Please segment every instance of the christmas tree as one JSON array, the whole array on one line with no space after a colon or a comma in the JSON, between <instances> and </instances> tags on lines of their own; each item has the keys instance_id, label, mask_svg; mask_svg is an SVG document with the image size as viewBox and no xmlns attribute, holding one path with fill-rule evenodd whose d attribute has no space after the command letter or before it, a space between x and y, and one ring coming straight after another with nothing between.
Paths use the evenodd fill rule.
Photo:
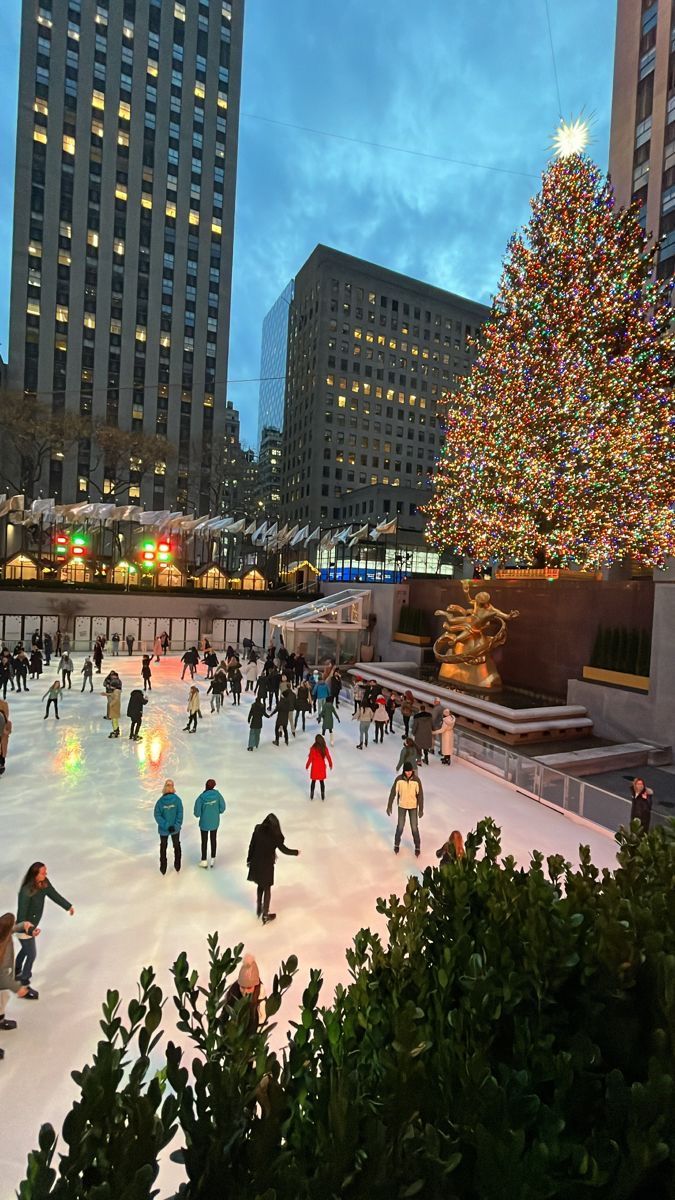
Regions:
<instances>
[{"instance_id":1,"label":"christmas tree","mask_svg":"<svg viewBox=\"0 0 675 1200\"><path fill-rule=\"evenodd\" d=\"M638 223L635 208L617 211L610 183L584 154L575 153L554 161L547 170L525 231L511 240L491 315L481 334L475 366L456 393L446 397L446 441L435 471L433 499L427 507L427 539L436 547L483 560L493 558L593 568L628 557L653 566L675 551L675 357L670 338L670 285L653 278L655 248Z\"/></svg>"}]
</instances>

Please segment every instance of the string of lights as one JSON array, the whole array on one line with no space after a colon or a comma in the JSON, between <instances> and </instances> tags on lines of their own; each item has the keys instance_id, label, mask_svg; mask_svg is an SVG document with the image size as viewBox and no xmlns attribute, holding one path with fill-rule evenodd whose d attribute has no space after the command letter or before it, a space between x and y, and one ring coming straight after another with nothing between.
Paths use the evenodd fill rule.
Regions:
<instances>
[{"instance_id":1,"label":"string of lights","mask_svg":"<svg viewBox=\"0 0 675 1200\"><path fill-rule=\"evenodd\" d=\"M483 561L492 557L530 563L541 556L552 565L594 568L630 557L647 566L661 565L675 550L675 356L669 335L671 284L652 277L656 249L637 221L636 209L616 210L610 182L584 154L573 154L552 163L532 204L532 217L521 235L512 237L490 320L483 327L474 369L446 404L446 434L434 481L434 497L426 508L431 545Z\"/></svg>"}]
</instances>

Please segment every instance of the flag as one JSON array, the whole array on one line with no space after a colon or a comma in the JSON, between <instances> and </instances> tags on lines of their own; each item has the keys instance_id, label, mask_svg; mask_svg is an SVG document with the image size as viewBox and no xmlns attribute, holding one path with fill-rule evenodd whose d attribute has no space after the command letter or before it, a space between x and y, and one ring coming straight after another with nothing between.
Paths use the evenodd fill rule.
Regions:
<instances>
[{"instance_id":1,"label":"flag","mask_svg":"<svg viewBox=\"0 0 675 1200\"><path fill-rule=\"evenodd\" d=\"M244 537L252 537L256 529L256 521L254 520L245 528L244 533Z\"/></svg>"},{"instance_id":2,"label":"flag","mask_svg":"<svg viewBox=\"0 0 675 1200\"><path fill-rule=\"evenodd\" d=\"M309 533L309 523L307 525L295 533L290 542L291 546L295 546L305 539L306 539Z\"/></svg>"},{"instance_id":3,"label":"flag","mask_svg":"<svg viewBox=\"0 0 675 1200\"><path fill-rule=\"evenodd\" d=\"M353 526L349 525L336 536L334 540L334 544L343 544L347 541L351 534Z\"/></svg>"},{"instance_id":4,"label":"flag","mask_svg":"<svg viewBox=\"0 0 675 1200\"><path fill-rule=\"evenodd\" d=\"M228 526L226 530L227 534L238 534L244 532L246 523L245 519L242 519Z\"/></svg>"},{"instance_id":5,"label":"flag","mask_svg":"<svg viewBox=\"0 0 675 1200\"><path fill-rule=\"evenodd\" d=\"M261 544L262 540L265 536L268 526L267 520L265 520L255 531L252 535L251 539L253 544Z\"/></svg>"},{"instance_id":6,"label":"flag","mask_svg":"<svg viewBox=\"0 0 675 1200\"><path fill-rule=\"evenodd\" d=\"M16 495L9 498L3 497L1 506L0 507L0 517L6 516L13 511L24 511L24 495Z\"/></svg>"},{"instance_id":7,"label":"flag","mask_svg":"<svg viewBox=\"0 0 675 1200\"><path fill-rule=\"evenodd\" d=\"M320 526L317 526L307 537L304 543L305 547L314 541L319 541L320 530Z\"/></svg>"},{"instance_id":8,"label":"flag","mask_svg":"<svg viewBox=\"0 0 675 1200\"><path fill-rule=\"evenodd\" d=\"M396 532L397 526L397 516L394 519L387 522L383 522L376 526L370 534L370 538L373 540L377 540L381 534L388 534Z\"/></svg>"},{"instance_id":9,"label":"flag","mask_svg":"<svg viewBox=\"0 0 675 1200\"><path fill-rule=\"evenodd\" d=\"M350 548L367 538L370 525L366 524L356 531L352 537L349 543Z\"/></svg>"}]
</instances>

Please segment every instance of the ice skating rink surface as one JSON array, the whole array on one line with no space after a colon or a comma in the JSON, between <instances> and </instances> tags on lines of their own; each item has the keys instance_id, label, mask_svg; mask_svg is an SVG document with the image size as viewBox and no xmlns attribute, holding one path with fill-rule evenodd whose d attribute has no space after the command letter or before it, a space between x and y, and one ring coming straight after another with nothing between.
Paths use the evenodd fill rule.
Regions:
<instances>
[{"instance_id":1,"label":"ice skating rink surface","mask_svg":"<svg viewBox=\"0 0 675 1200\"><path fill-rule=\"evenodd\" d=\"M19 1022L17 1030L0 1034L6 1057L0 1065L0 1198L13 1196L43 1120L59 1126L76 1092L69 1073L90 1059L99 1032L100 1006L108 987L117 988L128 1003L142 967L152 963L166 992L170 987L169 967L184 949L195 967L206 968L206 935L217 929L223 945L242 943L257 957L263 982L270 982L281 960L296 953L301 970L279 1016L274 1039L281 1046L312 966L322 968L326 1003L336 983L349 978L343 952L360 926L382 927L374 908L376 897L402 891L408 875L436 861L435 852L455 826L465 834L486 814L502 827L503 850L525 864L534 848L578 861L578 844L590 844L596 865L611 866L616 858L614 840L523 797L499 781L457 760L447 769L434 757L420 770L425 792L421 858L415 859L408 826L397 858L393 853L394 818L385 813L401 745L400 731L359 752L350 706L341 703L325 803L310 800L305 756L318 727L312 715L289 747L273 745L274 719L265 722L259 751L246 752L250 695L243 694L239 709L226 697L221 715L211 715L202 663L197 676L203 716L194 735L183 732L190 679L181 682L178 656L155 662L140 743L128 741L127 701L131 688L140 686L141 655L104 658L102 675L94 675L94 694L80 692L83 654L76 654L72 689L61 699L61 721L45 720L41 697L55 676L53 664L27 694L8 693L13 729L5 774L0 779L0 911L15 911L19 882L32 860L45 861L53 884L75 907L74 918L47 900L33 981L41 996L36 1002L11 998L7 1015ZM279 856L271 905L278 919L264 928L255 917L255 887L246 880L246 855L253 826L271 811L278 815L288 846L301 848L299 859ZM153 808L167 776L173 779L184 804L182 872L160 875ZM218 858L214 870L199 869L199 837L192 807L208 776L215 778L228 806L220 825ZM114 665L123 681L121 736L110 741L102 679ZM165 1026L173 1025L174 1008L167 1004Z\"/></svg>"}]
</instances>

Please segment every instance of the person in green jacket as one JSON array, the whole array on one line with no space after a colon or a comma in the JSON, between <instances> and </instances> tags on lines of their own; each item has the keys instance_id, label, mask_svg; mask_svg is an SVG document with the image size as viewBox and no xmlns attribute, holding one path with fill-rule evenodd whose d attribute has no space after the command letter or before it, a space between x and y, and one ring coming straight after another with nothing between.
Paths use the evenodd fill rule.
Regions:
<instances>
[{"instance_id":1,"label":"person in green jacket","mask_svg":"<svg viewBox=\"0 0 675 1200\"><path fill-rule=\"evenodd\" d=\"M325 738L327 731L330 736L330 745L334 746L334 721L337 720L340 724L340 719L335 707L335 703L333 699L329 697L324 702L321 712L322 734Z\"/></svg>"},{"instance_id":2,"label":"person in green jacket","mask_svg":"<svg viewBox=\"0 0 675 1200\"><path fill-rule=\"evenodd\" d=\"M37 999L39 994L36 990L29 986L36 955L35 939L40 935L40 922L43 914L46 897L50 899L73 916L75 911L69 901L59 894L49 881L45 864L39 861L31 864L22 882L18 895L17 924L29 922L33 930L18 935L21 945L16 960L15 968L16 978L27 988L25 999Z\"/></svg>"},{"instance_id":3,"label":"person in green jacket","mask_svg":"<svg viewBox=\"0 0 675 1200\"><path fill-rule=\"evenodd\" d=\"M217 832L220 822L220 816L226 809L225 799L216 788L216 780L207 778L204 791L197 797L194 807L194 816L198 818L201 838L201 857L200 866L206 869L209 865L213 868L216 855L217 841ZM210 838L210 865L207 859L207 843Z\"/></svg>"}]
</instances>

